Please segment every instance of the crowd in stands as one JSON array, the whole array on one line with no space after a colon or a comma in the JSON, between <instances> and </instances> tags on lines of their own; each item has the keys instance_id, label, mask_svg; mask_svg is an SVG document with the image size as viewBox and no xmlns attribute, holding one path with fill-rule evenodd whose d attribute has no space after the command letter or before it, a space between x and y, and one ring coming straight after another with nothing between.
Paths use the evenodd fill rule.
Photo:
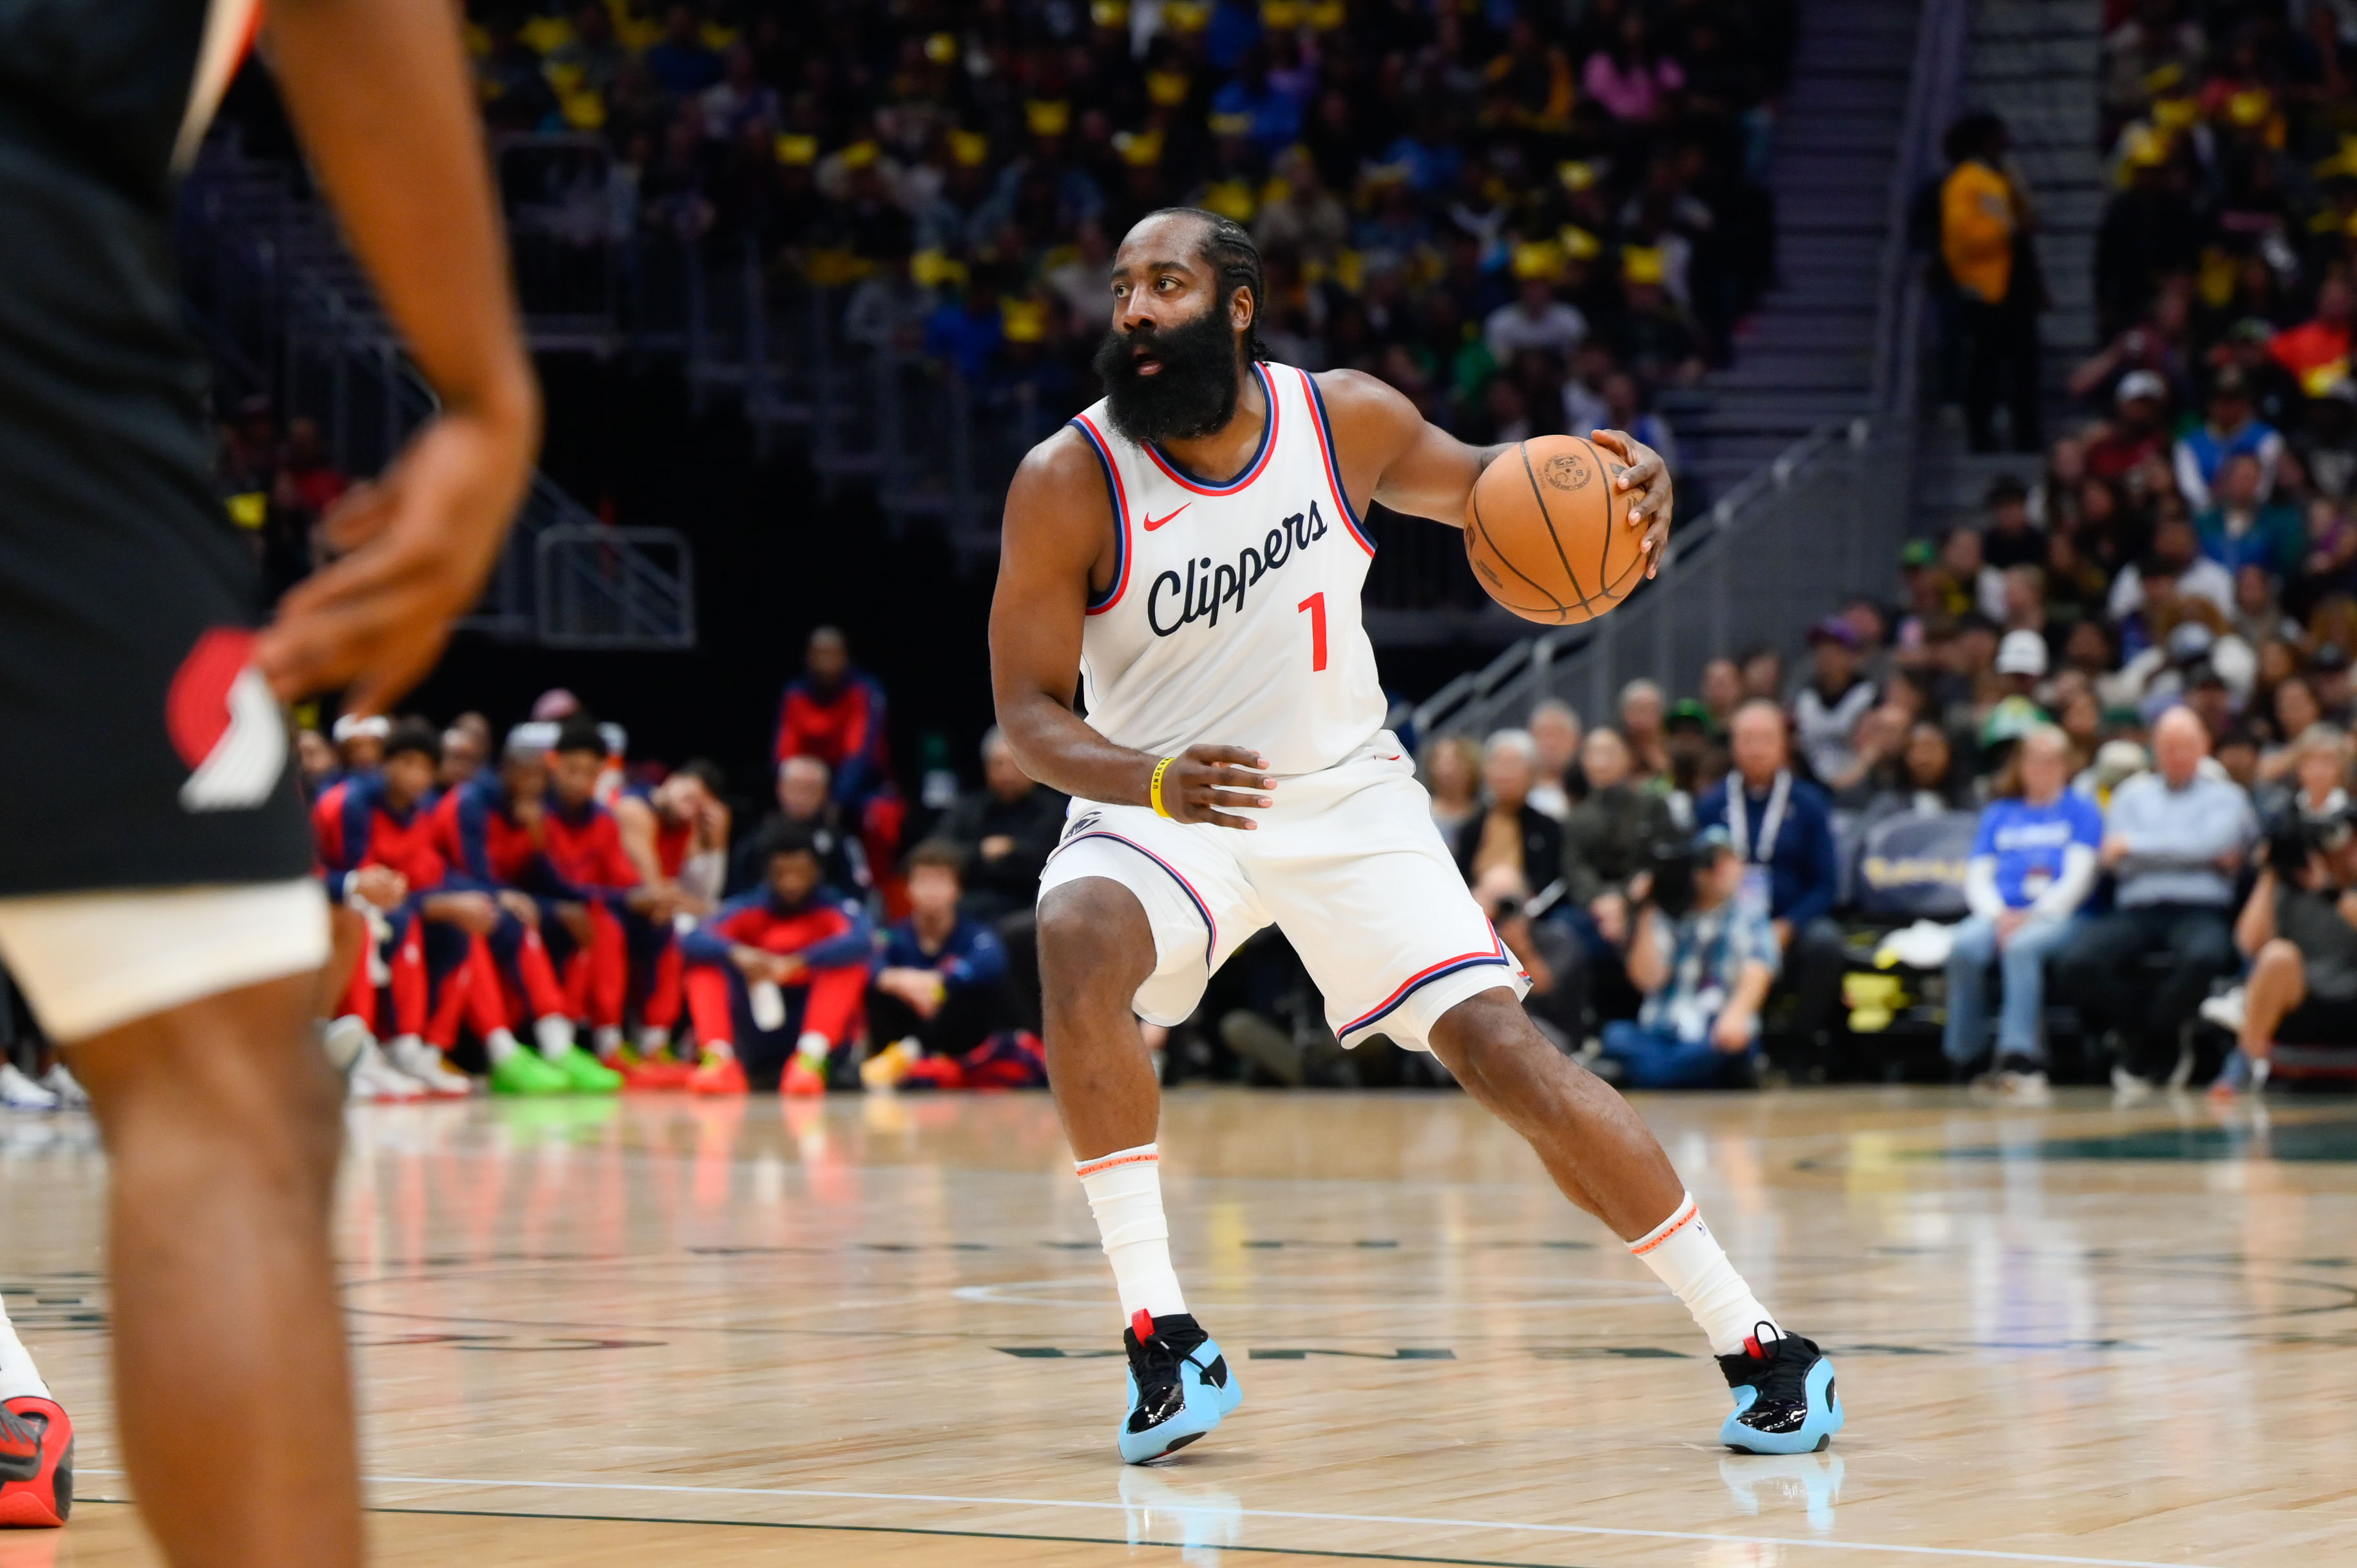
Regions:
<instances>
[{"instance_id":1,"label":"crowd in stands","mask_svg":"<svg viewBox=\"0 0 2357 1568\"><path fill-rule=\"evenodd\" d=\"M590 240L678 236L715 257L753 255L767 275L848 291L845 329L855 341L930 355L991 396L1022 396L1061 414L1091 402L1111 251L1136 218L1166 205L1200 205L1244 223L1263 252L1268 290L1259 328L1275 359L1310 368L1359 367L1396 384L1441 424L1481 441L1647 421L1650 397L1718 361L1772 267L1773 214L1760 179L1795 40L1791 0L909 0L908 4L472 0L468 38L493 130L596 137L612 160L593 190L576 159L510 166L511 199ZM1659 422L1647 441L1672 450Z\"/></svg>"}]
</instances>

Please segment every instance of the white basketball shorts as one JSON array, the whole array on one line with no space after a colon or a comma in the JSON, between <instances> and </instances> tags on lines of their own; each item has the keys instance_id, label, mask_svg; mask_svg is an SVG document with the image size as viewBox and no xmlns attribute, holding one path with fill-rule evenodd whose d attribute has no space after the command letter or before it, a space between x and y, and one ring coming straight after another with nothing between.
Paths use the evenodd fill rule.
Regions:
<instances>
[{"instance_id":1,"label":"white basketball shorts","mask_svg":"<svg viewBox=\"0 0 2357 1568\"><path fill-rule=\"evenodd\" d=\"M1135 994L1135 1011L1149 1022L1174 1026L1193 1013L1213 972L1248 938L1273 921L1285 932L1325 998L1328 1020L1345 1047L1381 1033L1401 1045L1428 1050L1429 1030L1448 1009L1480 992L1503 987L1521 997L1530 981L1473 898L1430 817L1428 797L1398 741L1387 730L1340 763L1318 773L1280 778L1269 809L1244 812L1261 824L1254 832L1171 821L1146 807L1073 800L1063 836L1041 875L1041 897L1066 883L1099 876L1130 888L1146 911L1157 946L1157 969Z\"/></svg>"},{"instance_id":2,"label":"white basketball shorts","mask_svg":"<svg viewBox=\"0 0 2357 1568\"><path fill-rule=\"evenodd\" d=\"M317 877L304 876L279 882L161 889L58 894L0 899L0 955L50 1038L70 1044L213 994L318 969L328 961L330 943L325 896Z\"/></svg>"}]
</instances>

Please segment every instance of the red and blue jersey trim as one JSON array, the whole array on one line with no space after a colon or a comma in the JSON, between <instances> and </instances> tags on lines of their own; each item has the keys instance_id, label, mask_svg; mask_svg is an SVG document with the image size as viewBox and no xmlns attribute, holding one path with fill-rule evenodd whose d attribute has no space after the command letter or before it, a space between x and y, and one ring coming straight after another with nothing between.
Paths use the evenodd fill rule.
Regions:
<instances>
[{"instance_id":1,"label":"red and blue jersey trim","mask_svg":"<svg viewBox=\"0 0 2357 1568\"><path fill-rule=\"evenodd\" d=\"M1376 547L1365 532L1361 520L1351 504L1341 478L1329 416L1320 391L1309 372L1297 369L1296 373L1301 377L1309 405L1316 414L1316 431L1330 489L1352 537L1370 558L1375 554Z\"/></svg>"},{"instance_id":2,"label":"red and blue jersey trim","mask_svg":"<svg viewBox=\"0 0 2357 1568\"><path fill-rule=\"evenodd\" d=\"M1102 596L1092 595L1085 606L1085 612L1092 616L1109 610L1121 599L1128 583L1132 553L1129 545L1130 527L1125 491L1105 437L1084 413L1069 421L1089 441L1103 470L1116 521L1116 567L1114 579L1110 588Z\"/></svg>"},{"instance_id":3,"label":"red and blue jersey trim","mask_svg":"<svg viewBox=\"0 0 2357 1568\"><path fill-rule=\"evenodd\" d=\"M1132 848L1157 865L1180 886L1206 925L1207 932L1206 961L1208 966L1215 958L1218 941L1216 921L1206 901L1179 871L1160 856L1135 841L1119 833L1103 830L1092 830L1076 835L1058 846L1055 854L1088 839L1106 839Z\"/></svg>"},{"instance_id":4,"label":"red and blue jersey trim","mask_svg":"<svg viewBox=\"0 0 2357 1568\"><path fill-rule=\"evenodd\" d=\"M1230 496L1243 490L1265 469L1275 450L1280 420L1280 405L1265 366L1256 360L1252 367L1262 386L1267 413L1260 445L1252 461L1235 478L1224 482L1213 482L1190 474L1177 466L1150 443L1142 449L1168 478L1193 493L1208 496Z\"/></svg>"},{"instance_id":5,"label":"red and blue jersey trim","mask_svg":"<svg viewBox=\"0 0 2357 1568\"><path fill-rule=\"evenodd\" d=\"M1432 983L1466 969L1488 965L1515 969L1515 963L1492 929L1492 949L1476 951L1440 961L1411 976L1373 1009L1338 1029L1338 1038L1348 1039L1351 1035L1365 1031L1395 1010L1416 991Z\"/></svg>"}]
</instances>

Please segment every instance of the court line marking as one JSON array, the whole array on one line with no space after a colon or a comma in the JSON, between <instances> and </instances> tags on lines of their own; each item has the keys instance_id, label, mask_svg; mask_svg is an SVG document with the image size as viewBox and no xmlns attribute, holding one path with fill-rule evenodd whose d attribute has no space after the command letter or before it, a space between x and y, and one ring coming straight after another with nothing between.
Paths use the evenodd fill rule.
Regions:
<instances>
[{"instance_id":1,"label":"court line marking","mask_svg":"<svg viewBox=\"0 0 2357 1568\"><path fill-rule=\"evenodd\" d=\"M792 1521L675 1519L664 1517L414 1508L371 1504L363 1509L370 1513L544 1521L608 1522L737 1529L888 1534L930 1537L1157 1548L1186 1552L1205 1550L1322 1559L1434 1564L1448 1568L1574 1568L1570 1564L1554 1565L1515 1561L1194 1541L953 1530L940 1528L823 1524ZM135 1506L131 1499L78 1496L75 1503Z\"/></svg>"},{"instance_id":2,"label":"court line marking","mask_svg":"<svg viewBox=\"0 0 2357 1568\"><path fill-rule=\"evenodd\" d=\"M1232 1518L1491 1530L1623 1539L1653 1539L1922 1556L1975 1561L2060 1564L2069 1568L2204 1568L2201 1564L1981 1549L1939 1547L1689 1531L1413 1516L1385 1516L1238 1507ZM1125 1502L880 1492L805 1488L751 1488L634 1483L477 1479L404 1476L363 1476L365 1484L444 1486L475 1489L540 1489L897 1502L917 1502L1006 1508L1040 1508L1126 1512L1133 1505ZM119 1476L118 1470L85 1469L81 1474Z\"/></svg>"}]
</instances>

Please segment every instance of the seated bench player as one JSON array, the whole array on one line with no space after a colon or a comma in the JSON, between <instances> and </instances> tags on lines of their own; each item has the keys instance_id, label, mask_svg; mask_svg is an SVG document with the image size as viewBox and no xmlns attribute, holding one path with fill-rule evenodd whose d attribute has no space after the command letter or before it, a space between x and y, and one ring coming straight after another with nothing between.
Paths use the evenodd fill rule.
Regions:
<instances>
[{"instance_id":1,"label":"seated bench player","mask_svg":"<svg viewBox=\"0 0 2357 1568\"><path fill-rule=\"evenodd\" d=\"M508 1092L552 1090L530 1070L500 1069L521 1054L498 1002L496 983L480 940L499 916L496 903L484 891L447 885L447 863L436 846L434 819L425 808L439 762L439 738L429 725L406 719L389 729L378 770L340 781L320 797L312 812L318 854L332 896L340 898L393 893L399 902L379 910L386 929L384 953L393 1035L386 1052L394 1069L433 1093L457 1096L471 1091L466 1078L449 1069L444 1053L454 1044L462 1017L473 1024L494 1064L494 1087ZM369 964L357 964L342 1011L375 1031L375 985ZM368 875L382 870L398 875L398 892L384 878Z\"/></svg>"},{"instance_id":2,"label":"seated bench player","mask_svg":"<svg viewBox=\"0 0 2357 1568\"><path fill-rule=\"evenodd\" d=\"M671 1040L683 1007L683 959L678 940L682 927L715 912L726 876L731 816L725 802L725 778L714 762L694 758L656 785L628 788L612 807L624 849L645 886L671 893L676 911L669 922L624 918L631 993L637 997L640 1019L635 1061L624 1069L632 1088L683 1088L693 1068L672 1056Z\"/></svg>"},{"instance_id":3,"label":"seated bench player","mask_svg":"<svg viewBox=\"0 0 2357 1568\"><path fill-rule=\"evenodd\" d=\"M544 1094L576 1091L605 1092L595 1060L576 1049L575 1022L544 933L553 923L535 892L551 886L540 847L547 791L547 726L519 725L507 736L499 768L447 792L436 806L436 843L448 864L447 885L489 895L496 912L484 937L490 982L505 1005L511 1026L530 1016L538 1050L493 1060L492 1089L499 1093Z\"/></svg>"},{"instance_id":4,"label":"seated bench player","mask_svg":"<svg viewBox=\"0 0 2357 1568\"><path fill-rule=\"evenodd\" d=\"M683 939L688 1004L705 1059L688 1087L696 1093L741 1094L784 1061L780 1089L792 1096L824 1093L830 1057L850 1040L859 1020L873 950L872 929L860 907L823 886L818 854L807 830L786 824L767 831L760 843L766 872L763 886L729 901Z\"/></svg>"},{"instance_id":5,"label":"seated bench player","mask_svg":"<svg viewBox=\"0 0 2357 1568\"><path fill-rule=\"evenodd\" d=\"M997 1039L1016 1022L1006 949L990 926L961 913L964 854L955 843L933 839L916 846L905 859L905 878L911 913L886 932L871 980L866 1007L870 1039L884 1044L861 1065L861 1081L872 1090L907 1082L950 1088L985 1085L1028 1086L1045 1081L1036 1038L1021 1044ZM987 1041L998 1049L974 1057Z\"/></svg>"},{"instance_id":6,"label":"seated bench player","mask_svg":"<svg viewBox=\"0 0 2357 1568\"><path fill-rule=\"evenodd\" d=\"M621 1047L629 977L627 917L667 925L680 900L675 887L646 884L624 848L616 815L597 797L610 753L608 741L596 725L576 717L562 725L548 755L549 798L540 823L541 867L553 922L544 920L543 938L559 961L572 1016L589 1020L597 1064L606 1068L617 1087L623 1081Z\"/></svg>"}]
</instances>

